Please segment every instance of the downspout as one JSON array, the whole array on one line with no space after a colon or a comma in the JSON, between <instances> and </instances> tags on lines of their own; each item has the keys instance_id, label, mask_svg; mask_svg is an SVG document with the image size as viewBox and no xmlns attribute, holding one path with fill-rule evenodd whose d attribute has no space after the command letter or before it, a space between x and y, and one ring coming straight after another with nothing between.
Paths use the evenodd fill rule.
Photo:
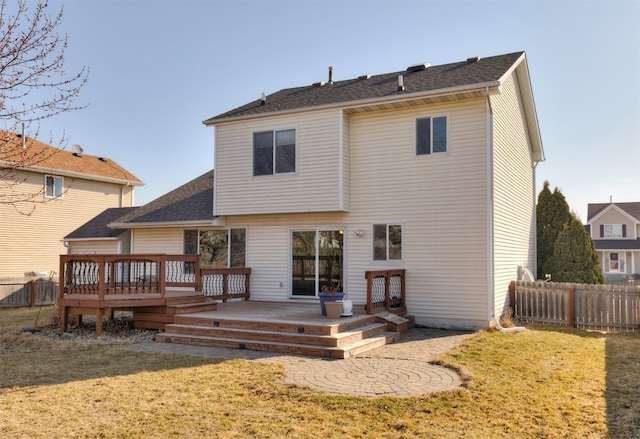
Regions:
<instances>
[{"instance_id":1,"label":"downspout","mask_svg":"<svg viewBox=\"0 0 640 439\"><path fill-rule=\"evenodd\" d=\"M488 241L487 250L487 315L495 320L495 308L494 285L494 211L493 207L494 197L493 162L493 110L491 104L489 87L485 87L486 99L486 117L487 165L487 237Z\"/></svg>"},{"instance_id":2,"label":"downspout","mask_svg":"<svg viewBox=\"0 0 640 439\"><path fill-rule=\"evenodd\" d=\"M506 328L502 327L497 316L495 314L495 295L494 272L494 247L495 243L494 239L494 189L493 144L493 111L490 99L489 87L485 87L486 97L487 119L486 123L488 159L487 157L488 181L487 186L488 200L487 219L488 223L487 232L489 243L487 251L488 294L488 301L490 320L492 320L496 328L501 332L517 332L524 331L525 327L516 327Z\"/></svg>"}]
</instances>

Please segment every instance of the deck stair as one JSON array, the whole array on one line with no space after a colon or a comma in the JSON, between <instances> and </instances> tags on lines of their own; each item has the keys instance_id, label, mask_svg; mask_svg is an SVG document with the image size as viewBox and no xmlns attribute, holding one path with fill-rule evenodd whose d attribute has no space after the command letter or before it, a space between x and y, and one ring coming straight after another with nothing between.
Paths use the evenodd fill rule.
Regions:
<instances>
[{"instance_id":1,"label":"deck stair","mask_svg":"<svg viewBox=\"0 0 640 439\"><path fill-rule=\"evenodd\" d=\"M187 296L183 297L178 297L167 299L166 305L152 306L133 308L133 313L134 327L142 329L155 329L164 330L166 325L174 322L175 316L179 315L199 312L212 311L217 309L217 303L202 296Z\"/></svg>"},{"instance_id":2,"label":"deck stair","mask_svg":"<svg viewBox=\"0 0 640 439\"><path fill-rule=\"evenodd\" d=\"M220 304L217 311L186 314L174 314L173 323L165 324L165 331L156 335L156 341L265 351L331 358L347 358L398 340L401 332L395 330L389 330L390 326L373 315L361 314L331 320L321 316L317 304L312 308L302 305L297 305L266 303L259 306L261 312L253 311L245 313L252 304L246 302L235 304Z\"/></svg>"}]
</instances>

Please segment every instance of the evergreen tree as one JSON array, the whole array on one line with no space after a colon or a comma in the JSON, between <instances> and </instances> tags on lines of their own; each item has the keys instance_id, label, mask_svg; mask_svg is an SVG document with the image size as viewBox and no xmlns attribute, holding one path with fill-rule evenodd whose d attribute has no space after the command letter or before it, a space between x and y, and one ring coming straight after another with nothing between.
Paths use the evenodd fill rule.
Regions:
<instances>
[{"instance_id":1,"label":"evergreen tree","mask_svg":"<svg viewBox=\"0 0 640 439\"><path fill-rule=\"evenodd\" d=\"M554 246L553 255L544 262L543 271L550 274L552 281L594 284L605 284L606 280L602 272L595 247L589 235L581 222L575 215L571 215L571 219L559 234Z\"/></svg>"},{"instance_id":2,"label":"evergreen tree","mask_svg":"<svg viewBox=\"0 0 640 439\"><path fill-rule=\"evenodd\" d=\"M549 271L545 271L546 261L553 256L556 241L560 233L571 220L572 216L567 202L562 193L556 188L551 192L549 188L549 182L545 181L544 186L538 197L538 202L536 208L537 268L537 277L544 280L544 275Z\"/></svg>"}]
</instances>

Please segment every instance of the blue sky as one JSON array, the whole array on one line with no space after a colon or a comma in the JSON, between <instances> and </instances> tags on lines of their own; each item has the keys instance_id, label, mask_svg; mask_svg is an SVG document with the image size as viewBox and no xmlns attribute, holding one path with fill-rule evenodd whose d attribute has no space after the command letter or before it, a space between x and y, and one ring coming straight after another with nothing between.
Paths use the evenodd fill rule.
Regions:
<instances>
[{"instance_id":1,"label":"blue sky","mask_svg":"<svg viewBox=\"0 0 640 439\"><path fill-rule=\"evenodd\" d=\"M377 74L401 70L408 66L426 61L434 65L460 61L472 56L484 57L524 50L527 56L546 159L537 169L538 193L545 179L563 192L571 208L585 221L587 203L615 201L640 201L640 2L634 0L578 1L380 1L372 0L312 1L232 1L52 0L52 10L64 6L63 24L59 31L69 36L66 64L69 73L89 66L91 74L78 102L90 104L86 109L57 117L41 125L40 139L59 138L63 133L88 154L110 157L147 183L136 191L136 204L145 204L213 167L214 130L203 126L201 121L278 90L326 80L328 66L334 66L334 80L349 79L366 73Z\"/></svg>"}]
</instances>

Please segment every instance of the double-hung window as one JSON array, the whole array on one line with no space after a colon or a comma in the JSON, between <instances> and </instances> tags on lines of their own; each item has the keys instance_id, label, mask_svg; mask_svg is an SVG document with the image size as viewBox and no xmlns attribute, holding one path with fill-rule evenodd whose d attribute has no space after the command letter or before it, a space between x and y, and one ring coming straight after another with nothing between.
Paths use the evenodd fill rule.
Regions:
<instances>
[{"instance_id":1,"label":"double-hung window","mask_svg":"<svg viewBox=\"0 0 640 439\"><path fill-rule=\"evenodd\" d=\"M296 130L293 129L259 132L254 133L253 142L253 176L270 175L285 173L292 173L296 171Z\"/></svg>"},{"instance_id":2,"label":"double-hung window","mask_svg":"<svg viewBox=\"0 0 640 439\"><path fill-rule=\"evenodd\" d=\"M398 224L373 224L373 257L375 261L402 260L402 225Z\"/></svg>"},{"instance_id":3,"label":"double-hung window","mask_svg":"<svg viewBox=\"0 0 640 439\"><path fill-rule=\"evenodd\" d=\"M416 155L425 155L446 152L448 148L448 139L447 116L433 116L435 117L420 118L416 119Z\"/></svg>"},{"instance_id":4,"label":"double-hung window","mask_svg":"<svg viewBox=\"0 0 640 439\"><path fill-rule=\"evenodd\" d=\"M605 224L601 225L600 236L604 238L626 238L626 224Z\"/></svg>"},{"instance_id":5,"label":"double-hung window","mask_svg":"<svg viewBox=\"0 0 640 439\"><path fill-rule=\"evenodd\" d=\"M63 177L47 175L45 177L45 197L50 198L58 198L62 197L63 193Z\"/></svg>"}]
</instances>

